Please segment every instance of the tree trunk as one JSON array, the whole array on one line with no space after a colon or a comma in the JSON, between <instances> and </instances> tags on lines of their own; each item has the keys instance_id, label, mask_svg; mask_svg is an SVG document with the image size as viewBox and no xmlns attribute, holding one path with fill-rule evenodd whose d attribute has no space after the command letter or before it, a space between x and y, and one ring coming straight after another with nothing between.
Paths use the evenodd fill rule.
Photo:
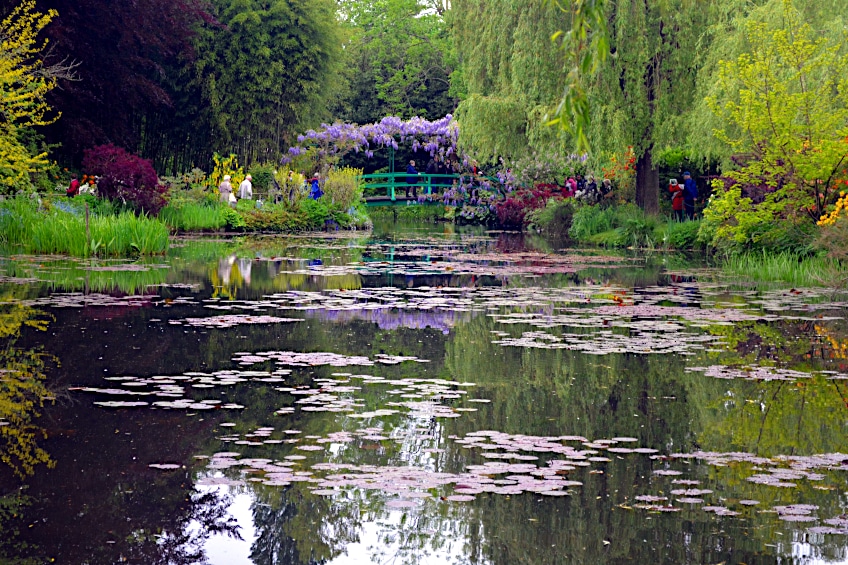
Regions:
<instances>
[{"instance_id":1,"label":"tree trunk","mask_svg":"<svg viewBox=\"0 0 848 565\"><path fill-rule=\"evenodd\" d=\"M659 193L659 173L652 161L652 149L648 148L645 152L637 161L636 166L636 204L644 211L648 214L653 215L658 214L659 210L658 191Z\"/></svg>"}]
</instances>

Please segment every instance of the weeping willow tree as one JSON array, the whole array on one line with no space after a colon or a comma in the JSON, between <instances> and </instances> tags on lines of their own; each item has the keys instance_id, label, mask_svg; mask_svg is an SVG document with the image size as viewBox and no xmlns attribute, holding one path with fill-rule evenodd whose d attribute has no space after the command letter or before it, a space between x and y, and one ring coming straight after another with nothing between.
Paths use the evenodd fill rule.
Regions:
<instances>
[{"instance_id":1,"label":"weeping willow tree","mask_svg":"<svg viewBox=\"0 0 848 565\"><path fill-rule=\"evenodd\" d=\"M713 0L664 0L650 3L639 0L618 0L608 2L609 55L590 81L588 89L592 114L589 138L597 156L622 152L623 147L632 146L636 159L636 203L647 212L657 212L659 179L655 159L656 151L683 144L688 138L686 115L696 101L698 69L703 65L705 51L709 49L709 37L707 33Z\"/></svg>"},{"instance_id":2,"label":"weeping willow tree","mask_svg":"<svg viewBox=\"0 0 848 565\"><path fill-rule=\"evenodd\" d=\"M540 0L518 3L507 0L455 0L448 15L460 65L452 76L452 88L462 99L455 116L460 124L460 143L468 152L485 161L493 161L500 157L514 159L533 151L557 151L569 148L568 138L560 130L546 126L546 116L554 114L557 100L564 86L564 60L551 39L552 35L566 24L566 14L551 4Z\"/></svg>"},{"instance_id":3,"label":"weeping willow tree","mask_svg":"<svg viewBox=\"0 0 848 565\"><path fill-rule=\"evenodd\" d=\"M650 3L634 0L610 0L602 4L606 10L606 26L601 47L609 51L586 57L586 64L577 63L580 87L587 98L588 123L580 129L598 165L632 145L637 158L637 203L647 211L657 211L658 176L653 157L655 150L687 140L685 113L692 108L697 94L696 80L708 42L709 0L666 0ZM456 114L461 126L461 143L480 158L515 157L533 151L577 150L579 139L565 129L548 127L548 120L564 107L565 93L574 92L572 63L554 39L574 37L568 33L575 16L566 6L540 0L522 4L502 0L465 0L453 3L452 27L462 67L454 77L455 85L466 95Z\"/></svg>"}]
</instances>

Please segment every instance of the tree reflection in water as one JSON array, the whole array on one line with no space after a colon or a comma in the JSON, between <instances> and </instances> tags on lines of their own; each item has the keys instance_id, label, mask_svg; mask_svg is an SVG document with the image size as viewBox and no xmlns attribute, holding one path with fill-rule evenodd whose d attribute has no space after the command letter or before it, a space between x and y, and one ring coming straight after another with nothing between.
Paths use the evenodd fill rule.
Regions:
<instances>
[{"instance_id":1,"label":"tree reflection in water","mask_svg":"<svg viewBox=\"0 0 848 565\"><path fill-rule=\"evenodd\" d=\"M45 401L52 401L54 397L45 384L45 369L48 364L55 362L55 358L38 349L22 349L16 345L23 327L31 327L42 331L46 329L49 321L43 312L17 302L12 294L7 292L0 299L0 379L0 460L20 478L31 475L39 464L53 465L48 454L38 444L38 439L46 437L45 432L35 422Z\"/></svg>"},{"instance_id":2,"label":"tree reflection in water","mask_svg":"<svg viewBox=\"0 0 848 565\"><path fill-rule=\"evenodd\" d=\"M252 507L254 524L257 530L257 537L251 549L251 558L256 565L311 565L326 562L342 553L347 545L357 541L361 524L357 504L334 504L332 500L305 492L298 484L284 489L256 487L255 493L256 499Z\"/></svg>"}]
</instances>

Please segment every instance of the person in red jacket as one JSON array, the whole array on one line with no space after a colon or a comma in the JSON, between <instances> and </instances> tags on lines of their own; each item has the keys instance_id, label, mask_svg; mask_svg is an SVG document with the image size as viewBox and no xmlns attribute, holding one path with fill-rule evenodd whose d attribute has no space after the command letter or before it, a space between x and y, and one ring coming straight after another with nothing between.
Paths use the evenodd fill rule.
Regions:
<instances>
[{"instance_id":1,"label":"person in red jacket","mask_svg":"<svg viewBox=\"0 0 848 565\"><path fill-rule=\"evenodd\" d=\"M72 198L79 194L80 184L79 180L77 179L76 175L72 175L72 180L71 178L70 184L66 192L67 197Z\"/></svg>"},{"instance_id":2,"label":"person in red jacket","mask_svg":"<svg viewBox=\"0 0 848 565\"><path fill-rule=\"evenodd\" d=\"M676 179L670 179L669 190L672 194L672 206L674 218L678 221L684 221L684 194L683 187L679 185Z\"/></svg>"}]
</instances>

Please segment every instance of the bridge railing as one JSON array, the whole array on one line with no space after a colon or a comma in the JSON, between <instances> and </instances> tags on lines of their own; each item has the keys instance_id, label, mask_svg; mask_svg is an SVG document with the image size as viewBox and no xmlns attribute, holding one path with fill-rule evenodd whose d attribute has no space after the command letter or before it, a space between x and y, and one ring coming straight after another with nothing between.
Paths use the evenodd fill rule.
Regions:
<instances>
[{"instance_id":1,"label":"bridge railing","mask_svg":"<svg viewBox=\"0 0 848 565\"><path fill-rule=\"evenodd\" d=\"M366 174L359 176L364 184L364 189L375 189L386 188L386 196L392 201L396 200L396 193L399 189L405 193L408 188L418 187L423 194L430 195L442 189L451 187L455 181L461 184L469 181L474 184L480 184L485 181L497 183L497 179L478 175L464 174L434 174L420 173L415 175L416 183L408 183L407 178L413 176L403 172L395 173L378 173Z\"/></svg>"}]
</instances>

